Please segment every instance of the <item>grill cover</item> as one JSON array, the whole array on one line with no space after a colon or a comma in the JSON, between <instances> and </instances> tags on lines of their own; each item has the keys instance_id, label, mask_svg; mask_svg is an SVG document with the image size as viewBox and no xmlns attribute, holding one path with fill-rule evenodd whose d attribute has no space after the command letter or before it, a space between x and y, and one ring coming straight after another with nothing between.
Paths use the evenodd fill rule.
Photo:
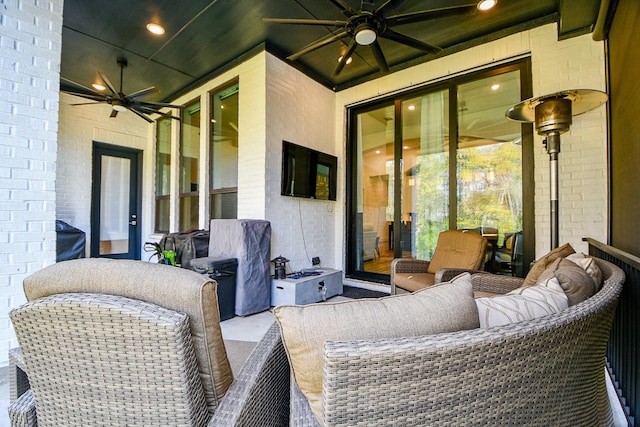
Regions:
<instances>
[{"instance_id":1,"label":"grill cover","mask_svg":"<svg viewBox=\"0 0 640 427\"><path fill-rule=\"evenodd\" d=\"M271 231L270 222L265 220L241 219L212 219L210 227L209 257L228 258L236 258L238 263L236 287L235 315L244 316L264 311L270 309L270 247Z\"/></svg>"}]
</instances>

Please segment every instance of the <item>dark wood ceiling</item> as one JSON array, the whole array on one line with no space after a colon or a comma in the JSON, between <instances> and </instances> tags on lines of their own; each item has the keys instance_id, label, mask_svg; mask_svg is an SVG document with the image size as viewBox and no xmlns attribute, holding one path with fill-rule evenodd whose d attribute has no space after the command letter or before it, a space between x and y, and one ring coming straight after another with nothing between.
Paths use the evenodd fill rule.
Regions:
<instances>
[{"instance_id":1,"label":"dark wood ceiling","mask_svg":"<svg viewBox=\"0 0 640 427\"><path fill-rule=\"evenodd\" d=\"M123 92L130 93L155 85L161 92L147 96L144 100L169 102L180 95L264 49L283 59L323 85L338 91L380 76L381 72L369 48L360 45L353 55L353 60L337 77L332 75L339 57L346 49L350 39L338 40L290 62L285 57L336 30L325 26L266 24L262 18L280 18L346 20L334 0L191 0L187 1L153 0L64 0L61 75L64 88L66 79L88 86L97 81L97 70L106 73L117 88L120 84L120 71L117 64L118 58L126 58L128 65L124 72ZM591 32L600 6L600 0L499 0L498 5L489 12L395 26L394 30L443 49L437 54L431 54L388 40L380 40L380 46L392 72L526 29L552 22L558 22L560 39ZM406 0L392 13L397 14L455 6L468 5L475 0ZM151 21L163 24L167 32L159 38L147 32L145 25ZM353 9L360 10L360 0L343 0ZM376 0L377 7L385 1Z\"/></svg>"}]
</instances>

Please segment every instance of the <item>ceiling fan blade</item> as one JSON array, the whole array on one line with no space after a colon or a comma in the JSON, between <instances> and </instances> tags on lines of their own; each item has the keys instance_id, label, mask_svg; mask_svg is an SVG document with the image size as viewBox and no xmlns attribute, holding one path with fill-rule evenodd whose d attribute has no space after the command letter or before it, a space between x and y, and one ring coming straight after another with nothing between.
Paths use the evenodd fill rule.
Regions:
<instances>
[{"instance_id":1,"label":"ceiling fan blade","mask_svg":"<svg viewBox=\"0 0 640 427\"><path fill-rule=\"evenodd\" d=\"M374 0L361 0L361 12L363 11L367 12L372 13L375 11L375 4Z\"/></svg>"},{"instance_id":2,"label":"ceiling fan blade","mask_svg":"<svg viewBox=\"0 0 640 427\"><path fill-rule=\"evenodd\" d=\"M114 108L114 110L113 108L110 114L110 118L114 118L118 115L118 111Z\"/></svg>"},{"instance_id":3,"label":"ceiling fan blade","mask_svg":"<svg viewBox=\"0 0 640 427\"><path fill-rule=\"evenodd\" d=\"M103 82L108 88L112 93L120 98L120 94L119 93L105 74L99 71L98 70L98 75Z\"/></svg>"},{"instance_id":4,"label":"ceiling fan blade","mask_svg":"<svg viewBox=\"0 0 640 427\"><path fill-rule=\"evenodd\" d=\"M347 36L347 31L343 30L336 33L329 34L326 36L310 44L298 51L288 56L287 59L294 60L305 54L338 40Z\"/></svg>"},{"instance_id":5,"label":"ceiling fan blade","mask_svg":"<svg viewBox=\"0 0 640 427\"><path fill-rule=\"evenodd\" d=\"M141 105L146 107L155 108L153 107L162 108L174 108L181 109L182 107L181 105L177 105L168 103L158 102L138 101L134 101L133 104L137 105Z\"/></svg>"},{"instance_id":6,"label":"ceiling fan blade","mask_svg":"<svg viewBox=\"0 0 640 427\"><path fill-rule=\"evenodd\" d=\"M475 14L478 8L474 5L461 6L457 6L438 9L414 12L386 17L387 26L392 26L418 22L423 22L443 18L460 16L471 15Z\"/></svg>"},{"instance_id":7,"label":"ceiling fan blade","mask_svg":"<svg viewBox=\"0 0 640 427\"><path fill-rule=\"evenodd\" d=\"M434 45L428 44L416 39L394 31L388 28L379 36L420 50L430 53L434 53L438 52L442 49Z\"/></svg>"},{"instance_id":8,"label":"ceiling fan blade","mask_svg":"<svg viewBox=\"0 0 640 427\"><path fill-rule=\"evenodd\" d=\"M396 8L402 4L406 0L386 0L376 11L376 13L387 15L393 12Z\"/></svg>"},{"instance_id":9,"label":"ceiling fan blade","mask_svg":"<svg viewBox=\"0 0 640 427\"><path fill-rule=\"evenodd\" d=\"M345 52L342 56L336 68L333 73L334 77L338 76L341 72L346 64L349 58L351 57L357 46L357 42L353 39Z\"/></svg>"},{"instance_id":10,"label":"ceiling fan blade","mask_svg":"<svg viewBox=\"0 0 640 427\"><path fill-rule=\"evenodd\" d=\"M150 117L134 108L128 108L130 111L147 121L147 122L152 123L154 122Z\"/></svg>"},{"instance_id":11,"label":"ceiling fan blade","mask_svg":"<svg viewBox=\"0 0 640 427\"><path fill-rule=\"evenodd\" d=\"M81 89L89 93L96 95L104 96L105 95L100 92L96 91L96 90L61 76L60 80L65 82L71 85ZM64 91L68 93L72 93L76 93L72 91L69 91L61 87L61 91Z\"/></svg>"},{"instance_id":12,"label":"ceiling fan blade","mask_svg":"<svg viewBox=\"0 0 640 427\"><path fill-rule=\"evenodd\" d=\"M346 26L347 22L343 21L333 20L324 20L306 19L302 19L276 18L263 18L264 23L284 24L305 25L314 25L325 26L342 27Z\"/></svg>"},{"instance_id":13,"label":"ceiling fan blade","mask_svg":"<svg viewBox=\"0 0 640 427\"><path fill-rule=\"evenodd\" d=\"M165 112L158 110L141 106L139 107L135 106L137 107L131 107L132 110L136 110L142 113L147 114L156 114L160 115L164 117L180 120L180 118L178 117L173 116L170 112Z\"/></svg>"},{"instance_id":14,"label":"ceiling fan blade","mask_svg":"<svg viewBox=\"0 0 640 427\"><path fill-rule=\"evenodd\" d=\"M94 105L104 103L101 101L94 101L92 102L77 103L69 104L67 105L74 106L90 105Z\"/></svg>"},{"instance_id":15,"label":"ceiling fan blade","mask_svg":"<svg viewBox=\"0 0 640 427\"><path fill-rule=\"evenodd\" d=\"M385 73L389 72L389 67L382 51L377 41L376 41L370 45L371 49L372 52L376 60L381 71Z\"/></svg>"},{"instance_id":16,"label":"ceiling fan blade","mask_svg":"<svg viewBox=\"0 0 640 427\"><path fill-rule=\"evenodd\" d=\"M128 95L127 98L132 99L134 99L138 97L142 97L152 93L156 93L160 91L154 86L144 89L138 91Z\"/></svg>"},{"instance_id":17,"label":"ceiling fan blade","mask_svg":"<svg viewBox=\"0 0 640 427\"><path fill-rule=\"evenodd\" d=\"M329 0L332 4L339 8L344 15L348 17L351 17L358 14L358 13L351 8L344 0Z\"/></svg>"},{"instance_id":18,"label":"ceiling fan blade","mask_svg":"<svg viewBox=\"0 0 640 427\"><path fill-rule=\"evenodd\" d=\"M60 90L63 92L72 95L100 102L106 102L108 101L108 97L102 94L96 94L96 95L70 91L63 89Z\"/></svg>"}]
</instances>

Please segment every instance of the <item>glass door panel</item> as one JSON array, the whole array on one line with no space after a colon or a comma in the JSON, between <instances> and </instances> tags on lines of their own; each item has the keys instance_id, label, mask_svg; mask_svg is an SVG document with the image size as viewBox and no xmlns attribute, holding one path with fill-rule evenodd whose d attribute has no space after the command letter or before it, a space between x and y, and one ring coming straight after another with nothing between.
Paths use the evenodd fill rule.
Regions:
<instances>
[{"instance_id":1,"label":"glass door panel","mask_svg":"<svg viewBox=\"0 0 640 427\"><path fill-rule=\"evenodd\" d=\"M457 164L457 227L482 234L489 242L489 250L486 267L489 271L499 271L501 262L500 251L509 252L510 238L522 230L522 159L521 128L520 124L506 119L504 113L510 106L519 102L520 98L519 72L514 71L460 85L458 92L458 146L456 158ZM505 254L505 258L510 258L511 254Z\"/></svg>"},{"instance_id":2,"label":"glass door panel","mask_svg":"<svg viewBox=\"0 0 640 427\"><path fill-rule=\"evenodd\" d=\"M392 225L394 212L393 207L394 147L394 105L389 105L378 109L357 115L357 134L356 138L359 169L357 178L357 185L355 234L356 250L355 255L356 269L372 273L389 274L390 264L393 259L392 245L393 231Z\"/></svg>"},{"instance_id":3,"label":"glass door panel","mask_svg":"<svg viewBox=\"0 0 640 427\"><path fill-rule=\"evenodd\" d=\"M124 254L129 252L129 217L130 205L129 201L130 195L130 159L110 156L102 156L100 203L100 255Z\"/></svg>"},{"instance_id":4,"label":"glass door panel","mask_svg":"<svg viewBox=\"0 0 640 427\"><path fill-rule=\"evenodd\" d=\"M449 123L448 116L449 100L447 91L441 91L403 101L401 105L402 125L402 148L401 221L398 230L400 234L400 251L396 251L396 257L404 257L428 260L432 257L439 233L447 229L449 224L449 162L448 135Z\"/></svg>"}]
</instances>

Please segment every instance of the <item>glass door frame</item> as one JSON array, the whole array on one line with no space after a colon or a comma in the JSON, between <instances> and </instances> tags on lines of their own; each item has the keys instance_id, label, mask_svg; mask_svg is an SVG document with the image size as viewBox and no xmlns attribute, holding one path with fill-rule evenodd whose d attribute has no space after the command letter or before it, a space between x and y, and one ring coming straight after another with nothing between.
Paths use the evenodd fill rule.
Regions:
<instances>
[{"instance_id":1,"label":"glass door frame","mask_svg":"<svg viewBox=\"0 0 640 427\"><path fill-rule=\"evenodd\" d=\"M394 105L394 181L400 182L402 171L400 165L402 158L402 131L401 108L402 101L424 94L445 90L449 90L449 143L458 141L458 118L457 87L462 84L513 71L519 71L521 100L533 97L531 62L529 57L455 77L447 80L429 84L356 106L347 108L347 131L346 170L345 237L346 245L345 276L350 278L388 284L391 276L357 269L358 219L357 211L358 179L359 167L358 163L357 124L359 115L387 106ZM523 122L521 126L522 142L522 159L523 237L523 260L525 275L535 255L534 168L533 143L533 124ZM456 158L457 148L449 150L449 229L457 229ZM399 225L401 217L401 194L398 186L394 193L394 223ZM401 233L394 233L394 257L399 258Z\"/></svg>"},{"instance_id":2,"label":"glass door frame","mask_svg":"<svg viewBox=\"0 0 640 427\"><path fill-rule=\"evenodd\" d=\"M91 213L91 227L90 256L121 259L141 260L141 248L142 176L142 151L125 147L93 141ZM129 216L128 235L129 233L128 252L124 253L100 255L100 251L101 197L102 163L103 156L119 157L131 160L130 161Z\"/></svg>"}]
</instances>

